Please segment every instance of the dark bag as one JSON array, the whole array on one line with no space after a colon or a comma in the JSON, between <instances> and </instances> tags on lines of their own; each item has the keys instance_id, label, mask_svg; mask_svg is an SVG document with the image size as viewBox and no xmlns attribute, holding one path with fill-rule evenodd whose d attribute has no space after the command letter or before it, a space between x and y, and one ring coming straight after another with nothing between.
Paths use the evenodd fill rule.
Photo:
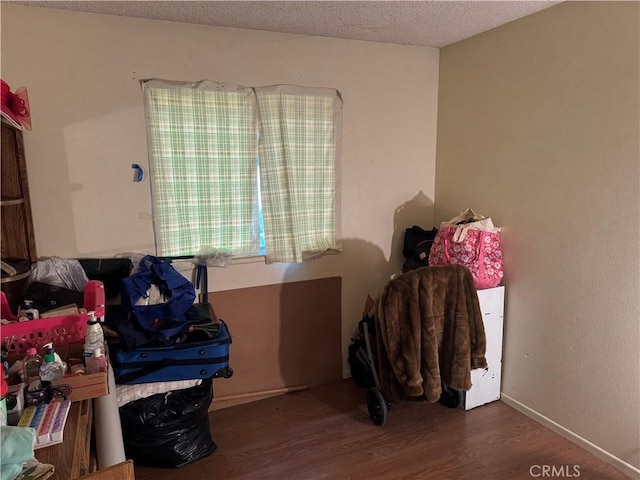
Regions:
<instances>
[{"instance_id":1,"label":"dark bag","mask_svg":"<svg viewBox=\"0 0 640 480\"><path fill-rule=\"evenodd\" d=\"M69 305L74 304L78 307L82 307L84 302L84 293L58 286L37 282L32 282L28 287L26 293L25 298L32 300L34 306L41 314L54 309Z\"/></svg>"},{"instance_id":2,"label":"dark bag","mask_svg":"<svg viewBox=\"0 0 640 480\"><path fill-rule=\"evenodd\" d=\"M225 323L220 319L218 332L214 335L199 329L188 335L188 340L183 343L178 343L172 346L158 347L140 347L130 351L126 351L115 348L110 350L111 362L117 384L135 384L155 382L162 382L195 379L228 378L232 376L233 371L229 366L229 350L232 340Z\"/></svg>"},{"instance_id":3,"label":"dark bag","mask_svg":"<svg viewBox=\"0 0 640 480\"><path fill-rule=\"evenodd\" d=\"M195 289L189 281L173 268L170 259L161 260L155 257L147 255L140 261L140 271L122 280L121 303L133 313L142 328L155 332L167 338L181 333L187 329L189 324L185 322L185 314L195 300ZM151 305L135 305L140 298L148 298L148 292L152 285L156 286L161 294L168 300L164 303Z\"/></svg>"},{"instance_id":4,"label":"dark bag","mask_svg":"<svg viewBox=\"0 0 640 480\"><path fill-rule=\"evenodd\" d=\"M371 365L364 334L364 329L368 329L369 335L373 367L377 368L376 342L374 316L370 315L364 315L362 319L358 324L358 327L352 339L352 343L349 345L348 358L352 379L357 385L367 388L376 386L374 376L374 372Z\"/></svg>"},{"instance_id":5,"label":"dark bag","mask_svg":"<svg viewBox=\"0 0 640 480\"><path fill-rule=\"evenodd\" d=\"M213 397L211 379L198 386L154 395L128 403L119 409L126 457L131 459L138 465L165 468L180 467L211 454L217 449L211 437L208 410Z\"/></svg>"},{"instance_id":6,"label":"dark bag","mask_svg":"<svg viewBox=\"0 0 640 480\"><path fill-rule=\"evenodd\" d=\"M193 330L200 330L210 324L218 321L213 308L210 304L194 303L185 314L186 331L172 337L166 337L159 333L141 328L138 321L127 308L121 305L107 305L105 309L105 323L102 325L112 331L109 340L110 351L120 350L129 351L142 347L162 347L169 346L186 341L198 341L197 335L189 332Z\"/></svg>"},{"instance_id":7,"label":"dark bag","mask_svg":"<svg viewBox=\"0 0 640 480\"><path fill-rule=\"evenodd\" d=\"M403 254L406 259L401 270L405 272L429 265L429 257L430 251L437 233L437 228L427 231L418 226L414 226L405 230Z\"/></svg>"},{"instance_id":8,"label":"dark bag","mask_svg":"<svg viewBox=\"0 0 640 480\"><path fill-rule=\"evenodd\" d=\"M77 259L90 280L98 280L102 282L104 286L106 299L111 299L117 297L120 292L121 285L121 281L130 275L132 264L129 258L100 258L96 259L84 258L86 259Z\"/></svg>"}]
</instances>

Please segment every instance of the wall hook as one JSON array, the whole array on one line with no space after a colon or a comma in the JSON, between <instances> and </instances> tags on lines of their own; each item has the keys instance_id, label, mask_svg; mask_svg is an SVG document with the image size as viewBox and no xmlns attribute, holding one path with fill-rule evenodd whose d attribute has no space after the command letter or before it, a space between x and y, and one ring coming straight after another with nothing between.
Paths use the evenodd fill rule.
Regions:
<instances>
[{"instance_id":1,"label":"wall hook","mask_svg":"<svg viewBox=\"0 0 640 480\"><path fill-rule=\"evenodd\" d=\"M142 181L144 176L144 172L141 166L135 163L130 165L133 170L134 168L134 182L140 182Z\"/></svg>"}]
</instances>

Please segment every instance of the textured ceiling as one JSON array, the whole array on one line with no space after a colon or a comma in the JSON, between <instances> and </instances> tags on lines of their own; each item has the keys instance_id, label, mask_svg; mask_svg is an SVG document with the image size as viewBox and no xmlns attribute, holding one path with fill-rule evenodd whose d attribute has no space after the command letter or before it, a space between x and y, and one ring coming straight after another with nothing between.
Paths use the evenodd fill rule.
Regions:
<instances>
[{"instance_id":1,"label":"textured ceiling","mask_svg":"<svg viewBox=\"0 0 640 480\"><path fill-rule=\"evenodd\" d=\"M35 7L57 8L76 11L229 27L308 35L436 47L442 47L469 37L559 3L558 1L364 1L13 1L7 2Z\"/></svg>"}]
</instances>

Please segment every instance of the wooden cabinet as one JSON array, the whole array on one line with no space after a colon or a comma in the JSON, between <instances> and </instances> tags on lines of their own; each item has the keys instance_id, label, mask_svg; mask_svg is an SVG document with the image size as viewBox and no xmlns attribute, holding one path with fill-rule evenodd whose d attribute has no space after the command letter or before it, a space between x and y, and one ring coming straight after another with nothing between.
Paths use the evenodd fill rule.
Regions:
<instances>
[{"instance_id":1,"label":"wooden cabinet","mask_svg":"<svg viewBox=\"0 0 640 480\"><path fill-rule=\"evenodd\" d=\"M92 466L90 446L93 412L91 399L72 403L64 430L62 443L35 450L35 457L39 462L55 465L55 471L50 480L71 480L76 479L95 470Z\"/></svg>"},{"instance_id":2,"label":"wooden cabinet","mask_svg":"<svg viewBox=\"0 0 640 480\"><path fill-rule=\"evenodd\" d=\"M134 480L133 462L129 461L100 470L96 471L96 465L95 452L91 452L91 436L93 421L93 405L92 400L85 400L78 402L73 402L65 425L62 443L35 450L35 456L40 462L55 465L55 471L50 480L73 480L77 479L86 480Z\"/></svg>"},{"instance_id":3,"label":"wooden cabinet","mask_svg":"<svg viewBox=\"0 0 640 480\"><path fill-rule=\"evenodd\" d=\"M0 241L0 252L2 260L18 271L12 275L3 272L0 286L7 296L11 307L15 313L19 302L22 286L29 274L32 266L37 260L25 156L22 131L2 122L1 129L1 146L0 185L1 194L0 209L1 236Z\"/></svg>"}]
</instances>

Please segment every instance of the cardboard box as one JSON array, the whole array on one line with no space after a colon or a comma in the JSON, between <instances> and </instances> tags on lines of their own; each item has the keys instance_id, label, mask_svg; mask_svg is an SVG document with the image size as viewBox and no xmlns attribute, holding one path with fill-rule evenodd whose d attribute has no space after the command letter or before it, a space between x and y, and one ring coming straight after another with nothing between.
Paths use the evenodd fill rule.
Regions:
<instances>
[{"instance_id":1,"label":"cardboard box","mask_svg":"<svg viewBox=\"0 0 640 480\"><path fill-rule=\"evenodd\" d=\"M54 386L68 385L71 389L71 393L67 398L74 402L105 396L109 394L108 377L108 372L103 372L91 374L71 374L70 359L83 359L83 344L79 343L74 343L57 347L56 351L64 362L68 364L67 372L61 380L52 382ZM8 359L10 363L23 358L24 354L10 354ZM105 352L105 356L108 363L108 352ZM39 351L40 355L43 352Z\"/></svg>"},{"instance_id":2,"label":"cardboard box","mask_svg":"<svg viewBox=\"0 0 640 480\"><path fill-rule=\"evenodd\" d=\"M105 396L109 394L108 378L108 372L103 372L91 374L71 374L69 366L66 375L61 379L52 383L56 386L67 384L72 388L71 394L68 398L73 402ZM83 344L70 344L68 345L59 347L56 351L64 361L70 364L69 359L74 358L83 358ZM105 352L105 356L108 363L108 352Z\"/></svg>"}]
</instances>

